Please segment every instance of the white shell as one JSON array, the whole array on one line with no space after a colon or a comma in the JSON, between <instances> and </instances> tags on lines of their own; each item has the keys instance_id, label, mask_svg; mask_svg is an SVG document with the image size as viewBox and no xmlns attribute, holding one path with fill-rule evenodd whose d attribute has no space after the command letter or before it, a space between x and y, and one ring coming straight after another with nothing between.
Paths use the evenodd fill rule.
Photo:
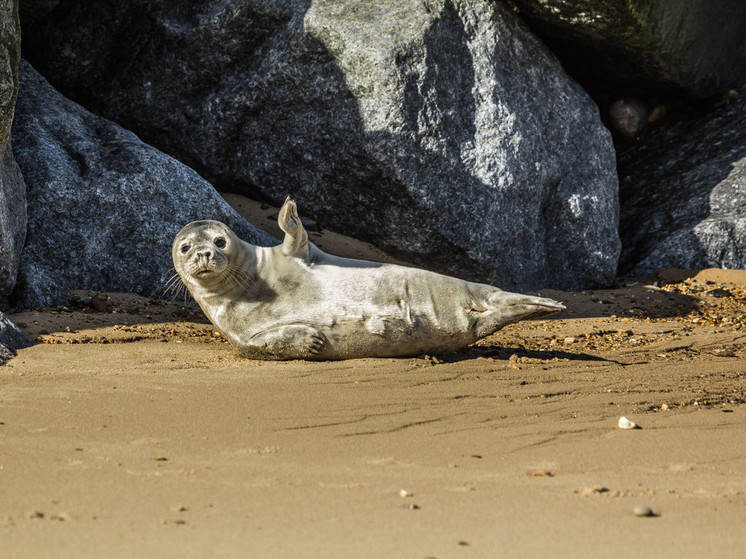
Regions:
<instances>
[{"instance_id":1,"label":"white shell","mask_svg":"<svg viewBox=\"0 0 746 559\"><path fill-rule=\"evenodd\" d=\"M413 493L403 489L399 492L400 497L404 498L413 497Z\"/></svg>"},{"instance_id":2,"label":"white shell","mask_svg":"<svg viewBox=\"0 0 746 559\"><path fill-rule=\"evenodd\" d=\"M641 517L653 516L654 514L652 509L648 506L639 505L634 507L633 512L636 516Z\"/></svg>"},{"instance_id":3,"label":"white shell","mask_svg":"<svg viewBox=\"0 0 746 559\"><path fill-rule=\"evenodd\" d=\"M618 427L621 429L638 429L639 427L636 423L630 420L623 416L621 418L620 416L618 423Z\"/></svg>"}]
</instances>

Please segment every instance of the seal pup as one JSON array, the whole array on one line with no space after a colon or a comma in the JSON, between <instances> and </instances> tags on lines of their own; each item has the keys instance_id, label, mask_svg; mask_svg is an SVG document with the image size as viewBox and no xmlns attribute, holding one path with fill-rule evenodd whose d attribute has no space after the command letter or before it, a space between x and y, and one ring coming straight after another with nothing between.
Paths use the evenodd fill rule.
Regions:
<instances>
[{"instance_id":1,"label":"seal pup","mask_svg":"<svg viewBox=\"0 0 746 559\"><path fill-rule=\"evenodd\" d=\"M278 222L285 235L282 244L272 247L255 246L241 240L225 224L215 221L198 221L188 224L176 235L172 248L172 257L178 275L211 322L249 358L274 360L301 359L325 360L370 357L397 357L448 353L471 344L511 323L560 311L565 308L562 304L546 298L510 293L489 285L471 282L415 268L332 256L310 243L294 202L288 198L280 211Z\"/></svg>"}]
</instances>

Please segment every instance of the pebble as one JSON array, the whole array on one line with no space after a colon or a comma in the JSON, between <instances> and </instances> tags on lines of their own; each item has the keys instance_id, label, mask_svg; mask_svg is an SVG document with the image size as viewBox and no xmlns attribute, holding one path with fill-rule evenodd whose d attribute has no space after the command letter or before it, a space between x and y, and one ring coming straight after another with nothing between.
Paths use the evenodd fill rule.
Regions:
<instances>
[{"instance_id":1,"label":"pebble","mask_svg":"<svg viewBox=\"0 0 746 559\"><path fill-rule=\"evenodd\" d=\"M639 429L640 427L634 422L630 420L623 416L619 418L618 425L619 429Z\"/></svg>"},{"instance_id":2,"label":"pebble","mask_svg":"<svg viewBox=\"0 0 746 559\"><path fill-rule=\"evenodd\" d=\"M633 512L636 516L641 517L653 516L653 510L648 506L639 505L634 507Z\"/></svg>"},{"instance_id":3,"label":"pebble","mask_svg":"<svg viewBox=\"0 0 746 559\"><path fill-rule=\"evenodd\" d=\"M599 487L586 487L574 491L582 496L604 495L610 493L610 490L606 487L601 486Z\"/></svg>"},{"instance_id":4,"label":"pebble","mask_svg":"<svg viewBox=\"0 0 746 559\"><path fill-rule=\"evenodd\" d=\"M648 121L648 110L646 105L641 99L630 97L624 97L615 101L608 109L608 115L611 129L617 134L629 141L633 140L643 132L647 125Z\"/></svg>"},{"instance_id":5,"label":"pebble","mask_svg":"<svg viewBox=\"0 0 746 559\"><path fill-rule=\"evenodd\" d=\"M536 470L538 471L533 471L531 474L532 477L553 477L553 473L547 470Z\"/></svg>"},{"instance_id":6,"label":"pebble","mask_svg":"<svg viewBox=\"0 0 746 559\"><path fill-rule=\"evenodd\" d=\"M732 292L726 289L721 288L717 288L706 292L706 296L710 297L721 298L731 297L733 296Z\"/></svg>"},{"instance_id":7,"label":"pebble","mask_svg":"<svg viewBox=\"0 0 746 559\"><path fill-rule=\"evenodd\" d=\"M402 498L407 498L412 497L415 495L413 493L403 489L401 491L400 489L399 496Z\"/></svg>"}]
</instances>

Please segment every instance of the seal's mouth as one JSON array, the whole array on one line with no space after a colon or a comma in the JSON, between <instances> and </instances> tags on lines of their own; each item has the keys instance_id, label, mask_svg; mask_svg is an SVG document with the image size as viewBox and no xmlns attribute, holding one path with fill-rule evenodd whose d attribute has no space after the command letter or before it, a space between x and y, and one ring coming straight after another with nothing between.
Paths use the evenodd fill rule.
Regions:
<instances>
[{"instance_id":1,"label":"seal's mouth","mask_svg":"<svg viewBox=\"0 0 746 559\"><path fill-rule=\"evenodd\" d=\"M199 281L211 281L215 278L220 276L225 266L223 262L214 258L196 257L198 258L191 259L184 264L184 271L191 277Z\"/></svg>"}]
</instances>

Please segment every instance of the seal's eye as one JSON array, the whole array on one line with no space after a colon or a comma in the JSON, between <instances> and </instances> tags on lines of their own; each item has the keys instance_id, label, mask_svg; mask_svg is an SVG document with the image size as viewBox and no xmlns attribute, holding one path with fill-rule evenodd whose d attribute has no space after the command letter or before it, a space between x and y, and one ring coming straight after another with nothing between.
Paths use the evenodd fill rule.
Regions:
<instances>
[{"instance_id":1,"label":"seal's eye","mask_svg":"<svg viewBox=\"0 0 746 559\"><path fill-rule=\"evenodd\" d=\"M215 246L222 249L226 246L226 241L224 237L215 237L214 242Z\"/></svg>"},{"instance_id":2,"label":"seal's eye","mask_svg":"<svg viewBox=\"0 0 746 559\"><path fill-rule=\"evenodd\" d=\"M187 253L190 249L191 248L189 244L187 243L183 244L182 244L180 248L181 253Z\"/></svg>"}]
</instances>

